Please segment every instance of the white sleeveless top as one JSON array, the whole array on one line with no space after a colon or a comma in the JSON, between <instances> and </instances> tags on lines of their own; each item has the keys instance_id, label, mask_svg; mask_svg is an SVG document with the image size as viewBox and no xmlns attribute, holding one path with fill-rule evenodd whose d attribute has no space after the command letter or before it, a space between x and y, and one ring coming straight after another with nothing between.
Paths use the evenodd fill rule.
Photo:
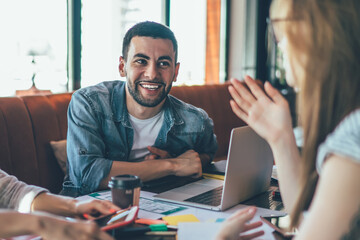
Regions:
<instances>
[{"instance_id":1,"label":"white sleeveless top","mask_svg":"<svg viewBox=\"0 0 360 240\"><path fill-rule=\"evenodd\" d=\"M356 109L343 119L338 125L332 133L328 135L324 142L319 146L317 156L316 165L319 175L321 175L321 170L326 159L330 154L335 154L339 155L344 156L359 164L360 164L360 109ZM358 239L360 232L360 209L352 221L349 232L341 239Z\"/></svg>"},{"instance_id":2,"label":"white sleeveless top","mask_svg":"<svg viewBox=\"0 0 360 240\"><path fill-rule=\"evenodd\" d=\"M341 121L332 133L329 134L324 142L319 146L317 156L316 164L318 173L321 173L322 166L327 157L331 154L335 154L347 157L356 162L360 164L360 109L356 109L356 110L352 112Z\"/></svg>"}]
</instances>

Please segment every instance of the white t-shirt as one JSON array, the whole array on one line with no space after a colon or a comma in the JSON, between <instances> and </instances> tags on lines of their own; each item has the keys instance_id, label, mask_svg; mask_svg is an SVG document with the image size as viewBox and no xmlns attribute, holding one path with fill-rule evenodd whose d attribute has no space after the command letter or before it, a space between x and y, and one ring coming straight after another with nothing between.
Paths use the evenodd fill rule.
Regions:
<instances>
[{"instance_id":1,"label":"white t-shirt","mask_svg":"<svg viewBox=\"0 0 360 240\"><path fill-rule=\"evenodd\" d=\"M162 111L153 117L148 119L138 119L133 116L129 114L129 119L132 126L134 130L134 134L133 145L130 153L129 160L132 161L142 161L146 155L150 153L147 147L153 145L158 135L162 125L164 118L164 111Z\"/></svg>"}]
</instances>

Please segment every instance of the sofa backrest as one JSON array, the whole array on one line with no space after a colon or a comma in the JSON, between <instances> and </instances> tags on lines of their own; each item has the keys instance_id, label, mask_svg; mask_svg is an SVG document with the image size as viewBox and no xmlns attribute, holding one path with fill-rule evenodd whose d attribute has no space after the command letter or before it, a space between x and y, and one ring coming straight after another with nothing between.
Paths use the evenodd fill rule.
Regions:
<instances>
[{"instance_id":1,"label":"sofa backrest","mask_svg":"<svg viewBox=\"0 0 360 240\"><path fill-rule=\"evenodd\" d=\"M52 140L60 140L66 138L67 126L67 108L71 97L71 93L60 94L18 97L0 98L0 168L10 174L14 175L24 182L44 187L48 189L52 192L57 193L61 190L61 186L64 176L57 162L53 153L49 142Z\"/></svg>"},{"instance_id":2,"label":"sofa backrest","mask_svg":"<svg viewBox=\"0 0 360 240\"><path fill-rule=\"evenodd\" d=\"M204 109L212 119L214 123L214 131L217 137L218 145L218 149L215 157L215 161L225 159L228 151L228 146L230 138L231 130L236 127L244 126L246 124L241 120L232 112L229 101L230 101L231 97L228 91L229 84L216 84L212 85L190 86L173 87L170 94L180 99L197 107Z\"/></svg>"},{"instance_id":3,"label":"sofa backrest","mask_svg":"<svg viewBox=\"0 0 360 240\"><path fill-rule=\"evenodd\" d=\"M56 160L49 142L66 139L67 127L67 110L71 97L71 93L60 94L14 97L0 98L0 168L8 173L16 176L21 180L27 183L44 187L57 194L61 189L63 179L64 175L59 166ZM233 113L229 104L230 96L227 89L227 84L220 85L190 86L173 87L170 94L184 101L204 109L214 121L214 129L219 145L215 158L221 158L225 157L227 153L230 134L232 128L244 125L244 122L237 118Z\"/></svg>"}]
</instances>

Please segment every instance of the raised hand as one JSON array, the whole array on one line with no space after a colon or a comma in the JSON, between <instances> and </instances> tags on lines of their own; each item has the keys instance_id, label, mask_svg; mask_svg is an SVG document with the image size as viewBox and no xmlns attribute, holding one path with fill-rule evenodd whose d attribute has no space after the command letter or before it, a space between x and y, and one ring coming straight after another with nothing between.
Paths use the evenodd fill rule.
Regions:
<instances>
[{"instance_id":1,"label":"raised hand","mask_svg":"<svg viewBox=\"0 0 360 240\"><path fill-rule=\"evenodd\" d=\"M231 82L232 84L229 88L229 92L233 98L230 102L231 108L236 115L243 120L261 136L269 142L270 144L276 142L283 132L284 131L291 131L292 127L291 118L288 103L284 97L267 81L264 86L264 91L255 80L248 76L245 76L245 85L237 80L232 78Z\"/></svg>"}]
</instances>

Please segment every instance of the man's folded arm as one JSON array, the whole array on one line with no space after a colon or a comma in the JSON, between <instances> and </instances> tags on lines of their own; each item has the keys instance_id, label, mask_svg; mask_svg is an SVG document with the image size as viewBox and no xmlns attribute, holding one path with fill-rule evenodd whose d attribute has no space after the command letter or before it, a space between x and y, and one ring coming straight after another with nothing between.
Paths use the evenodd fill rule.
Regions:
<instances>
[{"instance_id":1,"label":"man's folded arm","mask_svg":"<svg viewBox=\"0 0 360 240\"><path fill-rule=\"evenodd\" d=\"M144 182L169 175L172 175L174 172L174 164L167 159L156 159L154 160L149 160L141 162L133 162L117 161L113 161L111 169L107 177L102 180L100 184L100 189L104 189L107 188L107 185L112 176L127 174L136 175Z\"/></svg>"}]
</instances>

